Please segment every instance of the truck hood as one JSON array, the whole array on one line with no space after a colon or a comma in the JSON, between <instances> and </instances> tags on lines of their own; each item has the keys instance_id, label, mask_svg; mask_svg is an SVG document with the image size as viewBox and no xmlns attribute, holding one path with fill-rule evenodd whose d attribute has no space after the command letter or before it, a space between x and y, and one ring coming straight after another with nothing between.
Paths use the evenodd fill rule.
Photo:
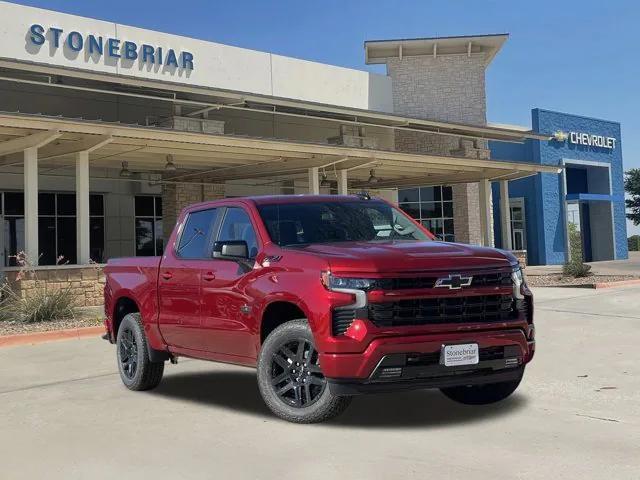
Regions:
<instances>
[{"instance_id":1,"label":"truck hood","mask_svg":"<svg viewBox=\"0 0 640 480\"><path fill-rule=\"evenodd\" d=\"M366 273L394 272L401 273L432 271L444 271L509 267L517 263L517 259L509 252L496 249L455 243L432 241L423 242L405 241L390 241L386 242L339 242L328 244L313 244L300 249L305 252L322 258L328 262L332 271L339 272Z\"/></svg>"}]
</instances>

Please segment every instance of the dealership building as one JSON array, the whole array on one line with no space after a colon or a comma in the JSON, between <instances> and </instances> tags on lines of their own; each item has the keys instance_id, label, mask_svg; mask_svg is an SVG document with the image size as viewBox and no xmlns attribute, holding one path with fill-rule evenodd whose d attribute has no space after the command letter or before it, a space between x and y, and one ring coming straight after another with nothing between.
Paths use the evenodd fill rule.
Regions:
<instances>
[{"instance_id":1,"label":"dealership building","mask_svg":"<svg viewBox=\"0 0 640 480\"><path fill-rule=\"evenodd\" d=\"M584 257L590 261L627 258L620 129L617 123L534 109L531 128L489 123L486 119L485 71L509 36L497 35L365 41L363 55L365 64L386 64L386 74L376 74L230 46L0 1L0 209L5 231L0 237L3 273L11 282L16 278L15 253L25 251L42 280L73 285L88 306L100 301L99 273L93 264L118 256L159 255L182 207L192 203L224 197L263 194L342 194L366 191L396 203L443 240L495 246L514 251L532 264L560 264L568 258L568 223L575 223L582 232Z\"/></svg>"}]
</instances>

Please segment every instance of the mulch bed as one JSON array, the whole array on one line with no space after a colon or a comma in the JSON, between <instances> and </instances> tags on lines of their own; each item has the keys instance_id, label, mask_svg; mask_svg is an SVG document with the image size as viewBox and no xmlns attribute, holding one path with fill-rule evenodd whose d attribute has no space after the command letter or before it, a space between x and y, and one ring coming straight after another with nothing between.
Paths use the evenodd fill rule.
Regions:
<instances>
[{"instance_id":1,"label":"mulch bed","mask_svg":"<svg viewBox=\"0 0 640 480\"><path fill-rule=\"evenodd\" d=\"M632 280L640 279L638 276L622 275L592 275L585 277L576 278L560 275L562 274L550 274L546 275L527 275L527 282L530 286L537 287L554 287L589 286L601 283L608 283Z\"/></svg>"},{"instance_id":2,"label":"mulch bed","mask_svg":"<svg viewBox=\"0 0 640 480\"><path fill-rule=\"evenodd\" d=\"M25 323L13 321L0 321L0 336L40 332L77 328L97 326L102 325L104 319L97 317L83 318L79 317L74 319L60 320L47 322L31 323Z\"/></svg>"}]
</instances>

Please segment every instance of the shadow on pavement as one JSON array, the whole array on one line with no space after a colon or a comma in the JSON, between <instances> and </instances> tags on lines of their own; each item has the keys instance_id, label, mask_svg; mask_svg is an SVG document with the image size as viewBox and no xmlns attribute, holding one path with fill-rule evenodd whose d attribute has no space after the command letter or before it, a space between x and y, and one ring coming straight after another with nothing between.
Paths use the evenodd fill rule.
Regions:
<instances>
[{"instance_id":1,"label":"shadow on pavement","mask_svg":"<svg viewBox=\"0 0 640 480\"><path fill-rule=\"evenodd\" d=\"M212 372L183 373L164 377L159 387L149 393L151 394L198 403L208 406L222 408L256 416L272 417L271 413L263 402L258 389L255 372L248 369L244 371Z\"/></svg>"},{"instance_id":2,"label":"shadow on pavement","mask_svg":"<svg viewBox=\"0 0 640 480\"><path fill-rule=\"evenodd\" d=\"M388 428L412 428L446 426L486 420L505 415L523 408L527 402L526 397L516 394L504 401L497 404L485 406L469 406L457 404L447 399L438 390L420 390L410 392L357 396L344 414L324 425L335 427ZM165 377L159 387L149 394L198 403L203 405L271 419L275 418L264 404L259 393L254 371L205 372L178 374Z\"/></svg>"},{"instance_id":3,"label":"shadow on pavement","mask_svg":"<svg viewBox=\"0 0 640 480\"><path fill-rule=\"evenodd\" d=\"M448 399L437 390L417 390L409 392L369 395L355 397L345 414L330 423L337 427L390 428L416 428L446 426L450 426L480 421L507 415L524 407L527 402L527 398L516 393L507 399L496 404L484 406L471 406L458 404Z\"/></svg>"}]
</instances>

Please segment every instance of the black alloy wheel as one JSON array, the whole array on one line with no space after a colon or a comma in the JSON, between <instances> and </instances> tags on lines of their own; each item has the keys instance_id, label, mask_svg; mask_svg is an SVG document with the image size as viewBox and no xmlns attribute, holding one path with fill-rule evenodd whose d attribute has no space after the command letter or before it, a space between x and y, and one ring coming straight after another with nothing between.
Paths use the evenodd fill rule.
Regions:
<instances>
[{"instance_id":1,"label":"black alloy wheel","mask_svg":"<svg viewBox=\"0 0 640 480\"><path fill-rule=\"evenodd\" d=\"M290 422L301 423L317 423L336 417L346 409L351 401L351 397L337 395L331 391L329 380L325 377L320 364L320 356L315 346L313 333L306 319L301 318L284 322L268 334L262 345L258 359L257 376L259 391L265 403L275 415Z\"/></svg>"},{"instance_id":2,"label":"black alloy wheel","mask_svg":"<svg viewBox=\"0 0 640 480\"><path fill-rule=\"evenodd\" d=\"M271 384L278 398L286 404L298 408L308 407L317 401L322 395L327 386L327 382L320 369L317 352L311 342L303 338L283 343L272 355L271 368Z\"/></svg>"},{"instance_id":3,"label":"black alloy wheel","mask_svg":"<svg viewBox=\"0 0 640 480\"><path fill-rule=\"evenodd\" d=\"M123 374L129 379L133 379L136 373L138 364L138 347L135 336L132 330L127 328L122 332L122 336L119 347L120 353L119 357Z\"/></svg>"},{"instance_id":4,"label":"black alloy wheel","mask_svg":"<svg viewBox=\"0 0 640 480\"><path fill-rule=\"evenodd\" d=\"M158 386L163 376L164 368L164 361L155 362L150 359L148 346L140 313L128 313L122 320L116 335L116 348L118 368L122 382L128 389L136 391L150 390Z\"/></svg>"}]
</instances>

